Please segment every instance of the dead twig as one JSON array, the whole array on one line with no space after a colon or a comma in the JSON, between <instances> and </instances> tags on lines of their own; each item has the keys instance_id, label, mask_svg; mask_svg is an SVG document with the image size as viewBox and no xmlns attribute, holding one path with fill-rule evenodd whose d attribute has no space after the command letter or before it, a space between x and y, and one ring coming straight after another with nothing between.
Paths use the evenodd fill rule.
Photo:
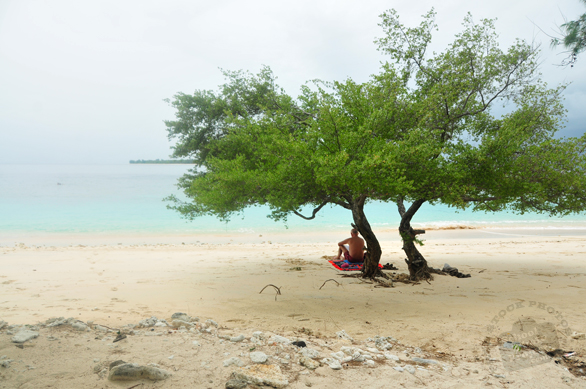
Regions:
<instances>
[{"instance_id":1,"label":"dead twig","mask_svg":"<svg viewBox=\"0 0 586 389\"><path fill-rule=\"evenodd\" d=\"M140 384L137 384L126 389L131 389L135 388L140 385L142 385L142 383L138 383Z\"/></svg>"},{"instance_id":2,"label":"dead twig","mask_svg":"<svg viewBox=\"0 0 586 389\"><path fill-rule=\"evenodd\" d=\"M342 285L337 281L334 279L329 279L325 281L319 289L320 291L327 282L332 281L336 283L338 287L339 286Z\"/></svg>"},{"instance_id":3,"label":"dead twig","mask_svg":"<svg viewBox=\"0 0 586 389\"><path fill-rule=\"evenodd\" d=\"M277 301L277 295L281 295L281 293L280 288L272 284L269 284L265 286L259 293L260 294L268 287L270 286L274 288L276 290L275 301Z\"/></svg>"}]
</instances>

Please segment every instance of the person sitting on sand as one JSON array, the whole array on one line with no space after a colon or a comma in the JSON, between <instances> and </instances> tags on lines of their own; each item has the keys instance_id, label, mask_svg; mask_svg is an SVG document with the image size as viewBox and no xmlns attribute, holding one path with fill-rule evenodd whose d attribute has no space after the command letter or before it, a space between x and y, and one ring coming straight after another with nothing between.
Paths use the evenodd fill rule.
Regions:
<instances>
[{"instance_id":1,"label":"person sitting on sand","mask_svg":"<svg viewBox=\"0 0 586 389\"><path fill-rule=\"evenodd\" d=\"M337 257L333 257L332 259L341 259L342 252L344 254L344 258L349 262L354 263L360 263L364 261L364 240L358 236L358 232L356 229L352 229L350 233L351 233L351 237L342 241L338 243L339 248Z\"/></svg>"}]
</instances>

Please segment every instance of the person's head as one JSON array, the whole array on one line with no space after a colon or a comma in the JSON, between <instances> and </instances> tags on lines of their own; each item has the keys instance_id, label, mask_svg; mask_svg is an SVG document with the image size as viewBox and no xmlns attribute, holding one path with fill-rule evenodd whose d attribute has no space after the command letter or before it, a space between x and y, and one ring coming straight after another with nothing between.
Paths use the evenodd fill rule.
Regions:
<instances>
[{"instance_id":1,"label":"person's head","mask_svg":"<svg viewBox=\"0 0 586 389\"><path fill-rule=\"evenodd\" d=\"M351 230L351 235L354 236L358 236L359 232L358 234L358 230L354 229Z\"/></svg>"}]
</instances>

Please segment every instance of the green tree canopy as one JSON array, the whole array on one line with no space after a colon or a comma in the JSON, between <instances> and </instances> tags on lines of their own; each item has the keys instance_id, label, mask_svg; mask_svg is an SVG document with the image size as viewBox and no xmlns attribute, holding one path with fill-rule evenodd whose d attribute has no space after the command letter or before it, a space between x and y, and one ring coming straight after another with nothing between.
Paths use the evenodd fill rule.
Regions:
<instances>
[{"instance_id":1,"label":"green tree canopy","mask_svg":"<svg viewBox=\"0 0 586 389\"><path fill-rule=\"evenodd\" d=\"M565 65L570 64L573 68L573 66L577 60L578 55L586 49L586 13L583 13L577 20L569 21L561 25L560 28L562 31L562 38L552 38L551 44L554 48L562 44L565 48L569 49L569 57L562 63ZM586 0L581 0L586 6Z\"/></svg>"},{"instance_id":2,"label":"green tree canopy","mask_svg":"<svg viewBox=\"0 0 586 389\"><path fill-rule=\"evenodd\" d=\"M291 214L311 219L327 204L339 205L351 211L354 223L365 239L370 251L362 271L369 277L377 275L381 249L364 212L365 203L375 200L395 203L401 216L400 230L412 279L431 278L428 264L415 246L417 231L410 228L412 218L424 202L488 211L509 209L517 212L538 211L558 215L585 209L586 138L555 140L554 135L565 115L560 95L564 87L549 89L539 80L536 62L537 50L519 40L505 52L498 47L493 20L484 20L475 25L470 15L465 19L463 30L443 53L429 55L427 50L435 27L433 10L425 16L419 27L405 28L393 10L382 15L383 38L377 40L380 49L392 58L367 82L317 82L304 86L297 98L291 97L278 87L270 68L264 68L256 75L244 72L224 72L227 81L217 92L197 91L192 95L178 94L171 103L177 110L177 120L166 122L170 138L178 139L173 157L188 157L196 160L198 165L178 182L190 201L182 202L176 199L173 208L190 218L210 214L226 220L251 205L268 205L273 219L284 220ZM493 116L490 111L496 103L512 106L511 112L500 117ZM303 215L301 209L309 205L313 210L310 215Z\"/></svg>"}]
</instances>

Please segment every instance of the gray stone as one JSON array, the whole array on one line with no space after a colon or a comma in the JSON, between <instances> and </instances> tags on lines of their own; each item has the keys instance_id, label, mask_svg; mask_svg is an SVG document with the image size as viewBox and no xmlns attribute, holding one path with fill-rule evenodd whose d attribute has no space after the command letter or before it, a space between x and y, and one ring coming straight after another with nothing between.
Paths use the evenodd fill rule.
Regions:
<instances>
[{"instance_id":1,"label":"gray stone","mask_svg":"<svg viewBox=\"0 0 586 389\"><path fill-rule=\"evenodd\" d=\"M176 328L179 328L183 326L187 328L194 326L194 324L190 323L190 322L178 319L176 319L172 321L172 326Z\"/></svg>"},{"instance_id":2,"label":"gray stone","mask_svg":"<svg viewBox=\"0 0 586 389\"><path fill-rule=\"evenodd\" d=\"M67 320L63 317L58 317L60 318L52 318L48 319L45 323L47 327L53 327L62 325L67 324Z\"/></svg>"},{"instance_id":3,"label":"gray stone","mask_svg":"<svg viewBox=\"0 0 586 389\"><path fill-rule=\"evenodd\" d=\"M271 343L272 342L273 342L281 344L289 344L291 341L287 338L278 335L274 335L269 339Z\"/></svg>"},{"instance_id":4,"label":"gray stone","mask_svg":"<svg viewBox=\"0 0 586 389\"><path fill-rule=\"evenodd\" d=\"M223 366L226 367L233 365L241 367L242 366L244 366L244 362L239 358L237 357L233 357L223 361Z\"/></svg>"},{"instance_id":5,"label":"gray stone","mask_svg":"<svg viewBox=\"0 0 586 389\"><path fill-rule=\"evenodd\" d=\"M344 352L340 351L338 352L332 353L330 354L332 358L336 359L340 361L344 359L345 359L346 355Z\"/></svg>"},{"instance_id":6,"label":"gray stone","mask_svg":"<svg viewBox=\"0 0 586 389\"><path fill-rule=\"evenodd\" d=\"M415 362L423 364L438 364L438 362L434 360L426 359L415 357L414 357L411 359Z\"/></svg>"},{"instance_id":7,"label":"gray stone","mask_svg":"<svg viewBox=\"0 0 586 389\"><path fill-rule=\"evenodd\" d=\"M391 354L387 352L386 352L383 354L386 359L391 360L398 362L400 360L398 356Z\"/></svg>"},{"instance_id":8,"label":"gray stone","mask_svg":"<svg viewBox=\"0 0 586 389\"><path fill-rule=\"evenodd\" d=\"M415 370L416 371L414 367L410 365L406 365L405 368L405 370L412 374L415 374Z\"/></svg>"},{"instance_id":9,"label":"gray stone","mask_svg":"<svg viewBox=\"0 0 586 389\"><path fill-rule=\"evenodd\" d=\"M235 337L230 337L230 339L228 339L232 342L241 342L247 338L242 334Z\"/></svg>"},{"instance_id":10,"label":"gray stone","mask_svg":"<svg viewBox=\"0 0 586 389\"><path fill-rule=\"evenodd\" d=\"M175 312L171 317L171 319L175 319L187 322L191 322L191 317L188 315L184 313L180 312Z\"/></svg>"},{"instance_id":11,"label":"gray stone","mask_svg":"<svg viewBox=\"0 0 586 389\"><path fill-rule=\"evenodd\" d=\"M158 321L157 317L153 316L150 318L148 318L140 321L138 325L140 327L153 327Z\"/></svg>"},{"instance_id":12,"label":"gray stone","mask_svg":"<svg viewBox=\"0 0 586 389\"><path fill-rule=\"evenodd\" d=\"M241 379L231 378L226 383L225 388L228 389L243 389L247 387L249 383L245 380Z\"/></svg>"},{"instance_id":13,"label":"gray stone","mask_svg":"<svg viewBox=\"0 0 586 389\"><path fill-rule=\"evenodd\" d=\"M264 385L271 386L275 388L284 388L289 384L286 376L282 374L279 366L275 365L270 365L258 364L256 365L239 368L233 372L233 379L245 381L257 385Z\"/></svg>"},{"instance_id":14,"label":"gray stone","mask_svg":"<svg viewBox=\"0 0 586 389\"><path fill-rule=\"evenodd\" d=\"M31 339L37 338L39 336L39 332L31 331L25 328L23 328L14 336L11 339L13 343L23 343Z\"/></svg>"},{"instance_id":15,"label":"gray stone","mask_svg":"<svg viewBox=\"0 0 586 389\"><path fill-rule=\"evenodd\" d=\"M263 332L259 331L255 331L254 333L253 331L252 337L256 338L260 340L264 339L264 336Z\"/></svg>"},{"instance_id":16,"label":"gray stone","mask_svg":"<svg viewBox=\"0 0 586 389\"><path fill-rule=\"evenodd\" d=\"M250 358L253 363L257 363L261 364L266 362L268 358L268 357L265 353L261 352L251 352L250 354Z\"/></svg>"},{"instance_id":17,"label":"gray stone","mask_svg":"<svg viewBox=\"0 0 586 389\"><path fill-rule=\"evenodd\" d=\"M218 323L211 319L207 319L209 320L206 320L206 324L212 325L217 328L219 326Z\"/></svg>"},{"instance_id":18,"label":"gray stone","mask_svg":"<svg viewBox=\"0 0 586 389\"><path fill-rule=\"evenodd\" d=\"M399 372L403 372L405 370L401 367L399 366L395 366L392 368Z\"/></svg>"},{"instance_id":19,"label":"gray stone","mask_svg":"<svg viewBox=\"0 0 586 389\"><path fill-rule=\"evenodd\" d=\"M8 323L5 321L0 320L0 330L1 330L8 326Z\"/></svg>"},{"instance_id":20,"label":"gray stone","mask_svg":"<svg viewBox=\"0 0 586 389\"><path fill-rule=\"evenodd\" d=\"M313 370L319 367L320 365L320 363L308 357L302 356L299 361L300 365L304 366L309 369L312 370Z\"/></svg>"},{"instance_id":21,"label":"gray stone","mask_svg":"<svg viewBox=\"0 0 586 389\"><path fill-rule=\"evenodd\" d=\"M162 380L171 376L171 373L159 368L152 366L139 366L138 364L128 363L124 363L122 364L111 367L108 379L112 381L128 381L144 379L155 380Z\"/></svg>"},{"instance_id":22,"label":"gray stone","mask_svg":"<svg viewBox=\"0 0 586 389\"><path fill-rule=\"evenodd\" d=\"M321 362L328 365L331 369L335 370L339 370L342 369L342 366L340 361L336 359L330 358L323 358Z\"/></svg>"},{"instance_id":23,"label":"gray stone","mask_svg":"<svg viewBox=\"0 0 586 389\"><path fill-rule=\"evenodd\" d=\"M307 348L302 348L300 353L301 353L302 356L310 358L317 358L320 356L320 352L318 350Z\"/></svg>"},{"instance_id":24,"label":"gray stone","mask_svg":"<svg viewBox=\"0 0 586 389\"><path fill-rule=\"evenodd\" d=\"M364 362L364 366L365 365L369 367L375 367L376 364L375 363L373 360L367 360Z\"/></svg>"},{"instance_id":25,"label":"gray stone","mask_svg":"<svg viewBox=\"0 0 586 389\"><path fill-rule=\"evenodd\" d=\"M73 329L80 331L88 331L89 329L87 325L83 323L79 322L76 322L71 325Z\"/></svg>"}]
</instances>

